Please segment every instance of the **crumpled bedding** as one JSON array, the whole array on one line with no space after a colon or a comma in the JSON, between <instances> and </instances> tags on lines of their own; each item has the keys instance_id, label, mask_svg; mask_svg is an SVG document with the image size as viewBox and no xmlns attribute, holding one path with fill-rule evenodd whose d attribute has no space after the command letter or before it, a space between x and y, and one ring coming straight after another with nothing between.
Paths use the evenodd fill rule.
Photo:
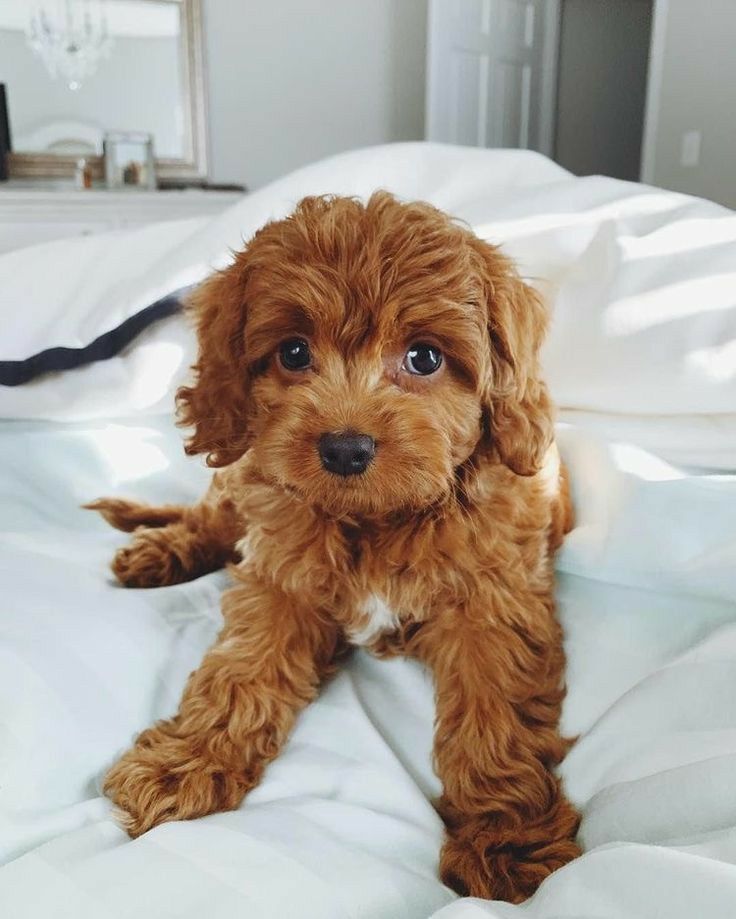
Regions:
<instances>
[{"instance_id":1,"label":"crumpled bedding","mask_svg":"<svg viewBox=\"0 0 736 919\"><path fill-rule=\"evenodd\" d=\"M16 353L52 334L72 342L101 331L163 294L199 278L269 216L282 214L305 192L367 192L380 186L445 207L506 248L541 286L555 311L544 364L562 415L557 436L572 479L578 521L558 557L558 595L569 661L563 728L581 737L561 767L569 794L582 810L583 857L551 876L525 906L458 899L436 879L442 827L430 801L439 789L430 762L433 709L431 679L414 661L377 661L359 650L301 718L287 747L239 811L161 827L132 842L117 828L99 791L100 775L139 729L174 710L186 677L218 630L222 572L173 588L130 592L112 585L106 563L124 539L78 505L100 494L130 495L153 501L194 501L210 475L197 461L184 459L170 398L191 356L191 336L181 318L164 320L114 360L0 392L0 586L0 914L14 919L126 917L409 917L565 917L732 917L736 912L736 278L736 216L708 202L606 178L576 179L537 154L418 144L355 152L309 167L258 192L215 219L151 234L160 254L136 271L127 255L143 245L135 232L83 241L52 243L0 257L0 305L5 323L25 321ZM85 259L105 259L106 271L85 275ZM10 307L22 295L31 299L24 316Z\"/></svg>"}]
</instances>

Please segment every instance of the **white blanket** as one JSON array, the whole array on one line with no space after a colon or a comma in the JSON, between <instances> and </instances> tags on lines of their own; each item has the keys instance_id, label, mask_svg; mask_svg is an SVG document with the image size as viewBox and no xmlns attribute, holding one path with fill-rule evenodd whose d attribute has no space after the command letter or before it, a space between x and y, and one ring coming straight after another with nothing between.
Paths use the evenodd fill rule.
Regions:
<instances>
[{"instance_id":1,"label":"white blanket","mask_svg":"<svg viewBox=\"0 0 736 919\"><path fill-rule=\"evenodd\" d=\"M286 749L238 812L160 827L132 842L115 826L98 788L99 777L137 730L174 709L184 681L217 631L222 572L183 586L150 591L125 591L112 585L105 564L124 538L77 506L99 494L122 494L155 501L196 499L209 474L181 452L181 434L172 426L170 397L192 349L181 320L167 320L115 360L0 393L0 500L3 522L0 537L0 915L9 919L219 917L422 919L426 917L661 917L684 919L736 916L736 476L736 319L736 216L706 202L608 179L575 179L537 154L403 145L347 154L282 179L215 219L40 247L0 258L0 304L4 332L0 360L52 345L83 343L170 290L195 280L269 216L283 213L305 192L367 193L379 186L432 201L467 220L518 258L526 274L543 280L556 314L544 361L562 411L559 440L571 470L579 522L559 555L559 598L569 657L564 729L582 736L562 767L569 794L582 807L584 856L551 877L525 907L456 899L435 876L442 829L430 802L438 787L430 765L433 706L431 680L416 663L379 662L359 652L301 718ZM130 258L146 249L146 265Z\"/></svg>"}]
</instances>

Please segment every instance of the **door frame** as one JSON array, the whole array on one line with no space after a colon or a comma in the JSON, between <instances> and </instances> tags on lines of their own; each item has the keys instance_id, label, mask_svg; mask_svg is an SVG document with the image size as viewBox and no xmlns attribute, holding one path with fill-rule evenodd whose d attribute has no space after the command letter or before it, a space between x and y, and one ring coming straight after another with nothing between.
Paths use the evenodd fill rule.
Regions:
<instances>
[{"instance_id":1,"label":"door frame","mask_svg":"<svg viewBox=\"0 0 736 919\"><path fill-rule=\"evenodd\" d=\"M653 0L652 20L643 129L639 181L648 184L654 184L654 177L656 158L656 141L661 102L665 52L667 21L669 9L669 0Z\"/></svg>"},{"instance_id":2,"label":"door frame","mask_svg":"<svg viewBox=\"0 0 736 919\"><path fill-rule=\"evenodd\" d=\"M557 114L557 99L561 11L561 0L547 0L544 4L544 31L542 61L542 90L540 96L540 151L552 159L555 153L555 138Z\"/></svg>"}]
</instances>

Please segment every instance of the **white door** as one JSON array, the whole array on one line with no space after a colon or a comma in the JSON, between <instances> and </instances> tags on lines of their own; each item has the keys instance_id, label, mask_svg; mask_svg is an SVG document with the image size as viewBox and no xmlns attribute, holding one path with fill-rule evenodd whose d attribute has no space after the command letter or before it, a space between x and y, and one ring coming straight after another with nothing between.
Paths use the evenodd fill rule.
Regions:
<instances>
[{"instance_id":1,"label":"white door","mask_svg":"<svg viewBox=\"0 0 736 919\"><path fill-rule=\"evenodd\" d=\"M559 0L429 0L426 115L426 136L428 140L473 146L530 148L552 155L558 34Z\"/></svg>"}]
</instances>

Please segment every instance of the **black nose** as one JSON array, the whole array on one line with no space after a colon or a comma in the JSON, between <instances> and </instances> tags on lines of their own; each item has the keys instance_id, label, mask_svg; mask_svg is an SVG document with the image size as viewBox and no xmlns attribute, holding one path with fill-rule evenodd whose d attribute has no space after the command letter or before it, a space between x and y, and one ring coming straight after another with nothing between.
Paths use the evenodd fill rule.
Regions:
<instances>
[{"instance_id":1,"label":"black nose","mask_svg":"<svg viewBox=\"0 0 736 919\"><path fill-rule=\"evenodd\" d=\"M364 472L374 457L375 451L375 442L369 435L347 432L343 433L327 433L322 435L319 440L319 452L322 464L327 471L342 476L356 475Z\"/></svg>"}]
</instances>

